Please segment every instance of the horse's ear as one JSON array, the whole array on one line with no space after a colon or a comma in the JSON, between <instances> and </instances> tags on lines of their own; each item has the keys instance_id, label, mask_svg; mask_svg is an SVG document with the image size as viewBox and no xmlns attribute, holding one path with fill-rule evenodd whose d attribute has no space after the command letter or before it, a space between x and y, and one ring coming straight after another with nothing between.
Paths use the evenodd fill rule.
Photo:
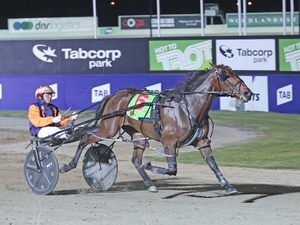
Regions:
<instances>
[{"instance_id":1,"label":"horse's ear","mask_svg":"<svg viewBox=\"0 0 300 225\"><path fill-rule=\"evenodd\" d=\"M217 65L213 64L210 62L210 64L212 68L212 69L216 70L219 69Z\"/></svg>"}]
</instances>

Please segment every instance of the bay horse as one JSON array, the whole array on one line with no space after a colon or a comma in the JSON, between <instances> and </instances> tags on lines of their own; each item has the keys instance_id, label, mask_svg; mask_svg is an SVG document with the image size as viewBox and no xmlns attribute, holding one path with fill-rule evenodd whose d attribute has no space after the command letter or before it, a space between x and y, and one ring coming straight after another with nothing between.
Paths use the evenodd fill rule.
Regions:
<instances>
[{"instance_id":1,"label":"bay horse","mask_svg":"<svg viewBox=\"0 0 300 225\"><path fill-rule=\"evenodd\" d=\"M131 118L126 111L132 108L128 107L130 100L138 93L142 93L140 89L130 88L121 89L113 95L107 96L102 100L96 112L96 118L98 118L99 129L92 134L85 135L80 141L77 151L73 159L69 164L65 164L60 168L60 172L66 172L76 167L81 153L88 144L95 143L113 137L122 129L129 134L132 139L134 149L131 161L147 186L150 192L157 192L157 189L146 171L147 170L160 174L177 175L177 165L176 158L178 149L185 146L190 145L198 149L204 159L217 178L221 186L230 194L238 192L225 178L219 169L212 153L209 134L209 118L208 113L212 104L214 99L218 96L224 96L236 98L243 102L248 102L253 94L240 77L228 66L211 64L212 68L204 71L191 72L186 74L188 78L180 83L172 89L158 95L159 96L156 108L157 114L155 123L148 122ZM153 166L149 163L142 164L143 154L147 145L148 138L156 141L161 142L168 166L168 168Z\"/></svg>"}]
</instances>

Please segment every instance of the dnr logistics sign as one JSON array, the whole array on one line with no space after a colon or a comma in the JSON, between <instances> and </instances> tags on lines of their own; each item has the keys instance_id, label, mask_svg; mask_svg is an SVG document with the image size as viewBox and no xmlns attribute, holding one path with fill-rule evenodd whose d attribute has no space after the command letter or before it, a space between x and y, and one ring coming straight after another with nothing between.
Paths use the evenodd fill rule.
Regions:
<instances>
[{"instance_id":1,"label":"dnr logistics sign","mask_svg":"<svg viewBox=\"0 0 300 225\"><path fill-rule=\"evenodd\" d=\"M67 17L63 18L43 18L21 19L8 19L8 27L10 32L14 33L27 32L25 33L42 32L57 32L80 31L93 31L93 17Z\"/></svg>"}]
</instances>

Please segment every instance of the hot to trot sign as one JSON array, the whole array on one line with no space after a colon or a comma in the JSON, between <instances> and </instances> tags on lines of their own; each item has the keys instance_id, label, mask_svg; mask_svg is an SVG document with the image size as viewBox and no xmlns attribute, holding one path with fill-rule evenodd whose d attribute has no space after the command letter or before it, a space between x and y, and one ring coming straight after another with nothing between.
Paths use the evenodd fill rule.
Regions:
<instances>
[{"instance_id":1,"label":"hot to trot sign","mask_svg":"<svg viewBox=\"0 0 300 225\"><path fill-rule=\"evenodd\" d=\"M212 61L212 44L211 40L166 40L162 41L149 41L150 67L150 71L167 71L178 70L182 71L193 70L200 70L204 69L209 68Z\"/></svg>"},{"instance_id":2,"label":"hot to trot sign","mask_svg":"<svg viewBox=\"0 0 300 225\"><path fill-rule=\"evenodd\" d=\"M280 71L300 71L300 39L280 39L279 42L279 63Z\"/></svg>"},{"instance_id":3,"label":"hot to trot sign","mask_svg":"<svg viewBox=\"0 0 300 225\"><path fill-rule=\"evenodd\" d=\"M230 65L233 69L237 70L262 71L276 71L275 39L235 39L233 40L216 40L216 60L217 64L223 64Z\"/></svg>"}]
</instances>

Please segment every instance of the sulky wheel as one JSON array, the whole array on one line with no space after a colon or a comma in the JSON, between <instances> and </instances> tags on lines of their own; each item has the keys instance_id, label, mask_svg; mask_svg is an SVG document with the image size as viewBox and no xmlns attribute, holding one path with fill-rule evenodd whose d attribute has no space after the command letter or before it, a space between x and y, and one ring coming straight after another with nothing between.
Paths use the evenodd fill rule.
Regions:
<instances>
[{"instance_id":1,"label":"sulky wheel","mask_svg":"<svg viewBox=\"0 0 300 225\"><path fill-rule=\"evenodd\" d=\"M54 153L47 148L48 147L39 146L35 148L38 155L39 160L36 159L35 152L34 150L31 150L26 157L23 170L25 180L28 186L32 191L34 193L38 195L46 195L50 193L55 187L58 181L59 175L59 167L57 159ZM40 164L37 162L40 161Z\"/></svg>"},{"instance_id":2,"label":"sulky wheel","mask_svg":"<svg viewBox=\"0 0 300 225\"><path fill-rule=\"evenodd\" d=\"M93 144L87 151L84 157L83 162L83 175L87 184L94 190L99 191L105 191L109 189L113 185L115 181L117 176L118 170L117 160L112 150L107 146L103 144Z\"/></svg>"}]
</instances>

